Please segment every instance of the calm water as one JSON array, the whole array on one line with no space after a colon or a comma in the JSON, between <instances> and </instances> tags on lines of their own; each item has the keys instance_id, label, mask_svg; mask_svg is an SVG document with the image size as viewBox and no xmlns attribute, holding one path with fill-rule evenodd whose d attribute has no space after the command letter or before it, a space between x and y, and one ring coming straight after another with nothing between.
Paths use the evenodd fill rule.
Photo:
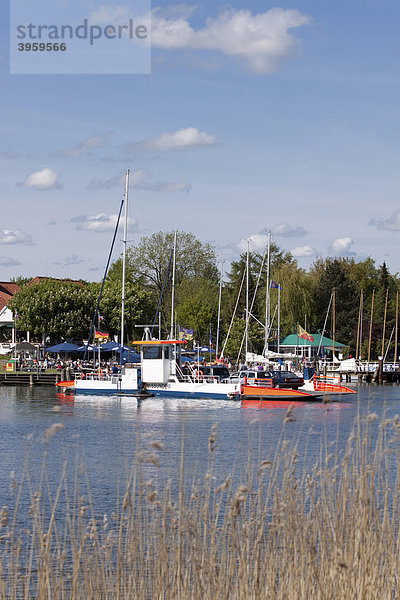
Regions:
<instances>
[{"instance_id":1,"label":"calm water","mask_svg":"<svg viewBox=\"0 0 400 600\"><path fill-rule=\"evenodd\" d=\"M264 459L271 459L282 436L291 441L299 439L299 454L306 453L310 468L319 454L321 441L326 439L336 451L342 451L358 414L365 415L370 412L391 417L400 412L400 386L360 386L357 395L343 397L341 402L325 405L318 403L299 403L294 406L293 415L295 420L284 426L283 422L289 403L266 403L262 406L244 407L241 403L215 400L149 399L138 404L136 399L82 397L78 400L57 393L54 388L4 387L0 388L0 505L14 505L10 486L10 473L14 472L16 481L20 480L27 455L34 486L39 480L46 446L45 431L54 424L62 422L63 428L49 439L47 460L51 485L57 482L64 462L72 480L79 453L79 461L85 462L96 507L100 511L108 512L115 509L118 483L133 464L138 450L147 449L153 440L164 443L164 450L159 453L160 468L148 463L144 465L145 477L178 479L182 439L185 445L185 471L189 481L194 474L204 474L207 468L209 435L212 427L217 425L217 443L215 453L218 459L217 476L223 478L234 468L246 463L249 452ZM23 505L30 500L24 497Z\"/></svg>"}]
</instances>

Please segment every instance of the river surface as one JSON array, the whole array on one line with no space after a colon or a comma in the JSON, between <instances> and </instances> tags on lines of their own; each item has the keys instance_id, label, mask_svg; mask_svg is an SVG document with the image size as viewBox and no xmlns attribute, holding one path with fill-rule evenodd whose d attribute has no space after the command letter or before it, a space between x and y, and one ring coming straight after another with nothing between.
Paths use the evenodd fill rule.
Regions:
<instances>
[{"instance_id":1,"label":"river surface","mask_svg":"<svg viewBox=\"0 0 400 600\"><path fill-rule=\"evenodd\" d=\"M239 471L246 463L250 454L258 459L272 459L283 438L298 445L298 453L311 469L320 454L322 444L331 447L333 452L342 453L358 416L362 418L371 413L391 418L400 413L400 386L360 385L356 394L342 397L339 403L294 403L287 424L284 424L290 402L265 402L261 406L222 400L193 400L150 398L139 403L133 398L81 396L77 397L60 394L53 387L0 387L0 506L13 504L17 487L27 460L33 488L39 484L45 454L50 487L58 483L64 464L71 479L75 477L76 465L84 463L96 510L109 512L115 509L119 487L132 467L139 452L144 450L148 456L156 455L156 459L143 462L144 477L178 481L183 444L185 476L190 481L194 475L203 477L208 469L210 434L215 432L214 455L218 457L215 475L222 480L234 470ZM22 507L29 504L28 491L22 492ZM154 442L159 442L164 448L150 446Z\"/></svg>"}]
</instances>

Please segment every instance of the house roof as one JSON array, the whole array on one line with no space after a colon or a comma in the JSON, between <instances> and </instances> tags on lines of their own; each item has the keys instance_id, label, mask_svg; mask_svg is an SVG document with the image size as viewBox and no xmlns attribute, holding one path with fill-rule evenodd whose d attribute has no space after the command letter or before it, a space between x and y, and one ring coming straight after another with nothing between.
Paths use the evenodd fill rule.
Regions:
<instances>
[{"instance_id":1,"label":"house roof","mask_svg":"<svg viewBox=\"0 0 400 600\"><path fill-rule=\"evenodd\" d=\"M6 306L9 301L19 289L18 284L11 282L0 282L0 311Z\"/></svg>"},{"instance_id":2,"label":"house roof","mask_svg":"<svg viewBox=\"0 0 400 600\"><path fill-rule=\"evenodd\" d=\"M333 347L333 340L327 337L320 334L315 334L311 334L315 341L311 342L302 338L298 338L297 334L292 334L288 336L282 341L280 343L280 347L284 346L297 347L295 346L319 347L320 345L323 347ZM335 347L338 348L343 347L345 345L335 340Z\"/></svg>"}]
</instances>

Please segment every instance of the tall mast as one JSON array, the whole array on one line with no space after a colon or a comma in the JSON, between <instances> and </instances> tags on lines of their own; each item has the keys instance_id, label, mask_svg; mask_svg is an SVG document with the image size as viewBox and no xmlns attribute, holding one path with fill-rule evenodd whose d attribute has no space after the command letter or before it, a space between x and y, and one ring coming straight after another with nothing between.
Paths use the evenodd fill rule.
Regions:
<instances>
[{"instance_id":1,"label":"tall mast","mask_svg":"<svg viewBox=\"0 0 400 600\"><path fill-rule=\"evenodd\" d=\"M177 234L175 230L174 236L173 259L172 283L172 288L171 311L171 316L170 339L174 339L174 314L175 308L174 309L175 298L175 280L176 258L176 248Z\"/></svg>"},{"instance_id":2,"label":"tall mast","mask_svg":"<svg viewBox=\"0 0 400 600\"><path fill-rule=\"evenodd\" d=\"M130 171L129 168L126 172L124 202L125 202L124 225L123 250L122 273L122 287L121 310L121 339L120 341L122 347L124 343L124 325L125 303L125 290L126 268L126 254L127 236L128 200L129 178Z\"/></svg>"},{"instance_id":3,"label":"tall mast","mask_svg":"<svg viewBox=\"0 0 400 600\"><path fill-rule=\"evenodd\" d=\"M223 275L224 261L222 261L221 268L220 284L219 289L219 294L218 313L217 326L216 347L216 358L218 358L219 344L220 323L221 309L222 289Z\"/></svg>"},{"instance_id":4,"label":"tall mast","mask_svg":"<svg viewBox=\"0 0 400 600\"><path fill-rule=\"evenodd\" d=\"M333 324L332 328L333 330L333 352L332 357L334 363L335 357L335 321L336 317L335 313L336 295L335 288L333 288L333 302L332 306Z\"/></svg>"},{"instance_id":5,"label":"tall mast","mask_svg":"<svg viewBox=\"0 0 400 600\"><path fill-rule=\"evenodd\" d=\"M394 366L397 362L397 355L398 335L398 327L399 297L399 293L397 290L396 295L396 311L395 332L395 339L394 360Z\"/></svg>"},{"instance_id":6,"label":"tall mast","mask_svg":"<svg viewBox=\"0 0 400 600\"><path fill-rule=\"evenodd\" d=\"M248 338L249 316L249 240L247 240L247 252L246 275L246 319L245 324L246 322L245 329L245 362L247 366L248 343Z\"/></svg>"},{"instance_id":7,"label":"tall mast","mask_svg":"<svg viewBox=\"0 0 400 600\"><path fill-rule=\"evenodd\" d=\"M278 285L278 313L277 342L277 351L279 354L280 350L280 320L281 314L280 316L281 300L281 287L279 283Z\"/></svg>"},{"instance_id":8,"label":"tall mast","mask_svg":"<svg viewBox=\"0 0 400 600\"><path fill-rule=\"evenodd\" d=\"M271 233L269 230L268 234L267 267L267 278L266 301L266 310L265 315L266 313L265 326L265 340L264 347L266 352L268 349L268 340L270 325L270 253L271 237Z\"/></svg>"},{"instance_id":9,"label":"tall mast","mask_svg":"<svg viewBox=\"0 0 400 600\"><path fill-rule=\"evenodd\" d=\"M373 317L374 309L374 305L375 287L373 290L371 308L370 324L369 335L368 352L368 356L367 360L368 364L370 362L371 350L372 333Z\"/></svg>"},{"instance_id":10,"label":"tall mast","mask_svg":"<svg viewBox=\"0 0 400 600\"><path fill-rule=\"evenodd\" d=\"M387 289L386 292L386 297L384 315L383 331L382 338L382 345L381 352L382 358L384 355L385 335L386 329L386 325L387 311L388 301L389 289Z\"/></svg>"}]
</instances>

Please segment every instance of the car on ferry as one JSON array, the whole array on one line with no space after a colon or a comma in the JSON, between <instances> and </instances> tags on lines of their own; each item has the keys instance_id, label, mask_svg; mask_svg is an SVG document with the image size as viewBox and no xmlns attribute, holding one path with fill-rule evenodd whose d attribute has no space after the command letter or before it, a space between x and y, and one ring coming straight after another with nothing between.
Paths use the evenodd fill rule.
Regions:
<instances>
[{"instance_id":1,"label":"car on ferry","mask_svg":"<svg viewBox=\"0 0 400 600\"><path fill-rule=\"evenodd\" d=\"M287 388L296 390L304 385L304 379L289 371L267 370L262 370L244 369L235 374L232 375L231 380L235 377L242 381L246 379L249 384L253 380L272 380L272 387L279 388ZM257 384L261 385L261 381Z\"/></svg>"}]
</instances>

